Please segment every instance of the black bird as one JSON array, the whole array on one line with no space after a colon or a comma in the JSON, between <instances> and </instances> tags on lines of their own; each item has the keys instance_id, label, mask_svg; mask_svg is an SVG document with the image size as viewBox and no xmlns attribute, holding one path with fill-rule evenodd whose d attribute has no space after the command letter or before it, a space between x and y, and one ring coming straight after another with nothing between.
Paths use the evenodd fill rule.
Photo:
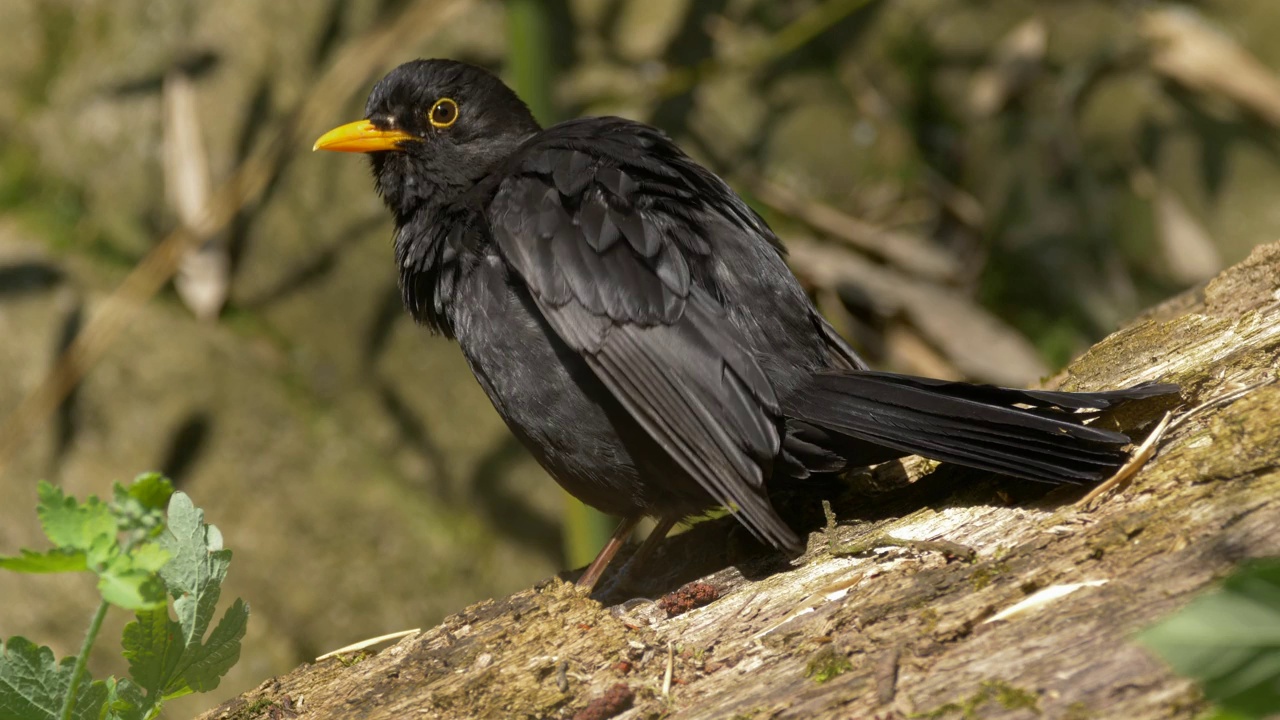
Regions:
<instances>
[{"instance_id":1,"label":"black bird","mask_svg":"<svg viewBox=\"0 0 1280 720\"><path fill-rule=\"evenodd\" d=\"M638 520L647 515L659 519L649 549L680 519L726 505L754 536L779 548L798 551L803 543L770 505L768 487L913 454L1021 478L1060 484L1105 478L1123 461L1127 435L1084 425L1084 410L1177 391L1175 386L1150 384L1099 394L1006 389L871 371L816 310L787 266L781 241L729 186L653 127L616 117L581 118L542 129L523 102L495 76L477 67L449 60L418 60L397 67L373 87L363 120L334 129L317 140L315 149L370 153L376 187L396 220L395 251L404 303L416 321L457 341L476 377L513 432L561 486L584 502L624 522L578 583L590 589Z\"/></svg>"}]
</instances>

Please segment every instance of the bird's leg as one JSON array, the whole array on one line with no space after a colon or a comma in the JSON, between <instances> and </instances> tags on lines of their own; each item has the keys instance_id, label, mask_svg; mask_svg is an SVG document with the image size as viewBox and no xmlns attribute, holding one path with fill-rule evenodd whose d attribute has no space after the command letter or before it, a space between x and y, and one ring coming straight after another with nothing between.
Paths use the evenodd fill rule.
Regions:
<instances>
[{"instance_id":1,"label":"bird's leg","mask_svg":"<svg viewBox=\"0 0 1280 720\"><path fill-rule=\"evenodd\" d=\"M619 573L620 577L625 575L628 569L642 567L647 560L661 543L679 520L679 516L669 516L660 518L651 532L634 554L628 560Z\"/></svg>"},{"instance_id":2,"label":"bird's leg","mask_svg":"<svg viewBox=\"0 0 1280 720\"><path fill-rule=\"evenodd\" d=\"M670 516L660 518L652 531L637 550L617 572L614 578L600 594L606 596L628 585L628 580L632 573L642 567L678 521L680 516Z\"/></svg>"},{"instance_id":3,"label":"bird's leg","mask_svg":"<svg viewBox=\"0 0 1280 720\"><path fill-rule=\"evenodd\" d=\"M580 578L576 582L577 587L589 593L593 590L607 566L630 535L640 519L639 515L625 518Z\"/></svg>"}]
</instances>

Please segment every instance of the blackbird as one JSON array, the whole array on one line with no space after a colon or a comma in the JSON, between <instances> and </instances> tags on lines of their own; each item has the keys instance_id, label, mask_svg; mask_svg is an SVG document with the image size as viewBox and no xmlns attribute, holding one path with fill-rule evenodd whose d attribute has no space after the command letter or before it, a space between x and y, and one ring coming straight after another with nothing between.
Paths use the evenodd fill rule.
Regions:
<instances>
[{"instance_id":1,"label":"blackbird","mask_svg":"<svg viewBox=\"0 0 1280 720\"><path fill-rule=\"evenodd\" d=\"M1124 401L1176 392L1174 385L1146 384L1111 392L1077 393L1009 389L873 371L820 315L785 262L785 249L770 228L723 180L694 161L657 128L613 116L575 119L542 129L519 97L488 71L460 62L436 59L401 64L373 87L363 119L327 132L314 149L369 153L377 191L395 218L395 256L404 303L417 322L457 341L478 381L514 434L563 488L590 506L625 520L578 582L590 589L640 517L655 517L659 524L641 549L652 548L678 520L724 505L758 539L793 553L804 545L772 507L768 489L913 454L1028 480L1065 483L1100 480L1124 461L1127 435L1086 425L1090 412Z\"/></svg>"}]
</instances>

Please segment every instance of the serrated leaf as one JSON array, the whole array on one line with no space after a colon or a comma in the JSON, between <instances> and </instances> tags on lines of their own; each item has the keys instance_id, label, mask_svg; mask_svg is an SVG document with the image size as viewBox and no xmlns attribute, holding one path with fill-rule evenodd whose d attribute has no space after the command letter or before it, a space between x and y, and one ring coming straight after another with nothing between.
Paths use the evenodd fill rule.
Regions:
<instances>
[{"instance_id":1,"label":"serrated leaf","mask_svg":"<svg viewBox=\"0 0 1280 720\"><path fill-rule=\"evenodd\" d=\"M0 657L0 715L18 720L29 718L53 718L59 711L68 683L64 683L62 674L51 649L37 646L21 637L14 637L5 642Z\"/></svg>"},{"instance_id":2,"label":"serrated leaf","mask_svg":"<svg viewBox=\"0 0 1280 720\"><path fill-rule=\"evenodd\" d=\"M58 547L44 554L26 550L16 557L0 557L0 566L30 572L89 570L98 574L100 594L110 603L137 611L137 620L125 628L124 653L137 680L94 682L87 678L78 686L75 720L147 720L158 711L163 699L216 688L221 678L238 659L249 607L239 599L229 608L205 642L232 553L222 547L221 532L203 522L203 514L183 493L173 493L169 480L154 474L141 476L128 488L117 485L112 506L92 497L82 504L48 483L41 483L39 513L47 534ZM52 720L61 707L73 671L74 659L55 662L52 652L18 637L0 648L0 720ZM171 618L165 601L172 594L177 621ZM167 501L167 519L158 508Z\"/></svg>"},{"instance_id":3,"label":"serrated leaf","mask_svg":"<svg viewBox=\"0 0 1280 720\"><path fill-rule=\"evenodd\" d=\"M59 716L64 698L69 690L74 658L66 658L58 662L50 648L38 646L22 637L13 637L4 642L0 649L0 718L7 720L55 720ZM102 681L93 682L86 678L79 687L72 717L76 720L98 720L108 696L108 689Z\"/></svg>"},{"instance_id":4,"label":"serrated leaf","mask_svg":"<svg viewBox=\"0 0 1280 720\"><path fill-rule=\"evenodd\" d=\"M1180 612L1139 635L1139 640L1156 651L1177 671L1201 681L1207 699L1227 711L1251 717L1262 717L1280 708L1280 560L1250 563L1226 581L1221 589L1198 598Z\"/></svg>"},{"instance_id":5,"label":"serrated leaf","mask_svg":"<svg viewBox=\"0 0 1280 720\"><path fill-rule=\"evenodd\" d=\"M77 694L77 699L71 714L72 720L100 720L108 695L108 691L103 681L89 681L85 679L79 687Z\"/></svg>"},{"instance_id":6,"label":"serrated leaf","mask_svg":"<svg viewBox=\"0 0 1280 720\"><path fill-rule=\"evenodd\" d=\"M158 541L169 554L169 562L160 568L160 575L173 597L177 621L171 619L165 607L137 613L137 621L125 627L124 645L132 676L152 702L215 689L221 678L238 660L249 611L247 605L239 599L229 608L205 641L204 636L211 622L230 560L230 551L222 549L222 536L216 527L204 524L202 513L185 494L176 491L170 499L167 528Z\"/></svg>"},{"instance_id":7,"label":"serrated leaf","mask_svg":"<svg viewBox=\"0 0 1280 720\"><path fill-rule=\"evenodd\" d=\"M160 571L161 578L175 598L174 605L182 631L184 643L188 648L198 646L212 619L231 557L231 552L222 548L222 536L215 526L203 524L203 512L194 506L186 493L175 492L170 500L167 531L160 537L160 543L171 554L171 559Z\"/></svg>"},{"instance_id":8,"label":"serrated leaf","mask_svg":"<svg viewBox=\"0 0 1280 720\"><path fill-rule=\"evenodd\" d=\"M239 659L242 639L246 630L250 607L243 600L237 599L227 610L205 643L197 648L191 648L184 653L175 670L175 677L170 680L164 694L166 699L194 692L207 692L217 688L221 679Z\"/></svg>"},{"instance_id":9,"label":"serrated leaf","mask_svg":"<svg viewBox=\"0 0 1280 720\"><path fill-rule=\"evenodd\" d=\"M108 694L104 709L106 713L104 720L145 720L151 707L144 697L142 690L128 679L121 679L109 678L106 682Z\"/></svg>"},{"instance_id":10,"label":"serrated leaf","mask_svg":"<svg viewBox=\"0 0 1280 720\"><path fill-rule=\"evenodd\" d=\"M88 551L103 538L109 538L113 541L118 529L116 521L109 507L93 496L82 505L73 497L66 496L62 490L43 480L38 486L39 503L37 511L45 533L55 546Z\"/></svg>"},{"instance_id":11,"label":"serrated leaf","mask_svg":"<svg viewBox=\"0 0 1280 720\"><path fill-rule=\"evenodd\" d=\"M22 549L19 556L13 557L0 557L0 568L25 573L50 573L86 571L87 567L84 551L61 548L56 548L45 553L39 553L26 549Z\"/></svg>"},{"instance_id":12,"label":"serrated leaf","mask_svg":"<svg viewBox=\"0 0 1280 720\"><path fill-rule=\"evenodd\" d=\"M133 681L151 697L158 697L169 682L184 650L184 646L180 639L181 627L169 617L167 607L136 613L136 620L126 625L123 635L124 656L128 662Z\"/></svg>"}]
</instances>

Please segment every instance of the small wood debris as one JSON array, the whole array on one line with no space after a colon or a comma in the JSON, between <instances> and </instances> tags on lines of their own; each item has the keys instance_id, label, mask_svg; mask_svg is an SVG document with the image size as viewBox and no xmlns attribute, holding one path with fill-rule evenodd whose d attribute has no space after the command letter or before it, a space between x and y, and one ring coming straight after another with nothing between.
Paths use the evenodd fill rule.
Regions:
<instances>
[{"instance_id":1,"label":"small wood debris","mask_svg":"<svg viewBox=\"0 0 1280 720\"><path fill-rule=\"evenodd\" d=\"M631 708L634 702L634 692L625 683L617 683L612 686L602 695L594 699L583 709L579 711L573 716L573 720L607 720L614 717Z\"/></svg>"},{"instance_id":2,"label":"small wood debris","mask_svg":"<svg viewBox=\"0 0 1280 720\"><path fill-rule=\"evenodd\" d=\"M677 590L662 597L658 602L659 607L665 611L669 617L675 617L712 602L720 597L718 591L714 586L706 583L696 582L684 586Z\"/></svg>"}]
</instances>

